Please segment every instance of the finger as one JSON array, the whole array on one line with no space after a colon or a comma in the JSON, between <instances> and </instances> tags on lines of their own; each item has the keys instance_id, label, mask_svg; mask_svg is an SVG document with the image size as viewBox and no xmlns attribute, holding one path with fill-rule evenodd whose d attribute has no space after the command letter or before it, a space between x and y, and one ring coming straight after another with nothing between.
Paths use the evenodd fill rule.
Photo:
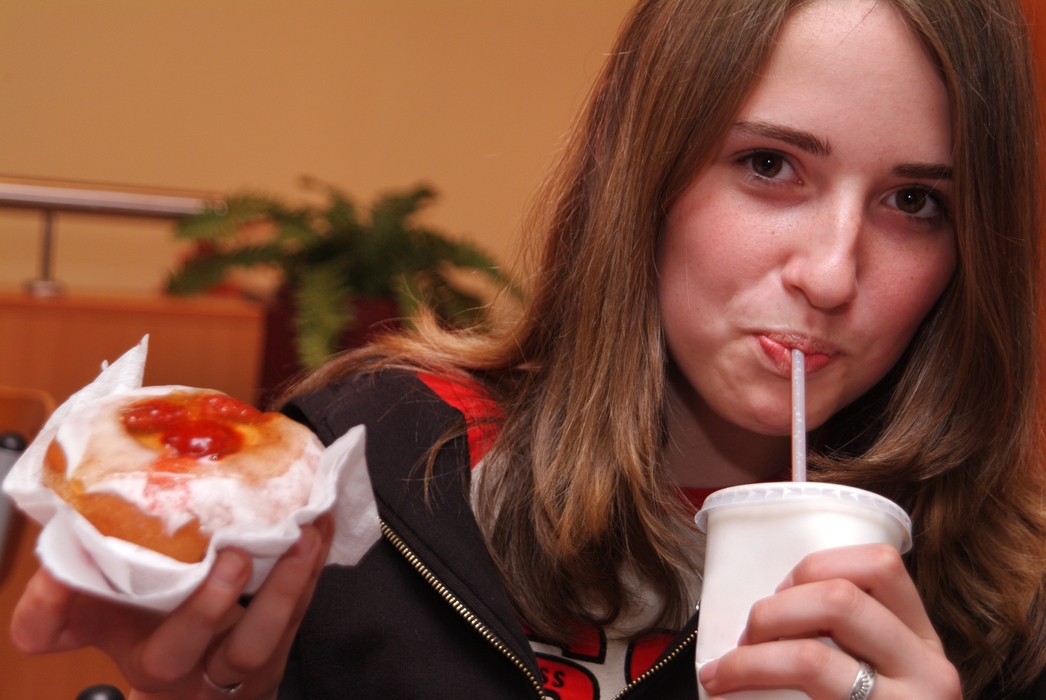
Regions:
<instances>
[{"instance_id":1,"label":"finger","mask_svg":"<svg viewBox=\"0 0 1046 700\"><path fill-rule=\"evenodd\" d=\"M12 617L12 641L25 653L59 652L91 645L99 647L115 659L124 659L126 650L130 649L157 626L159 617L152 612L113 603L70 589L41 567L30 581Z\"/></svg>"},{"instance_id":2,"label":"finger","mask_svg":"<svg viewBox=\"0 0 1046 700\"><path fill-rule=\"evenodd\" d=\"M829 636L844 649L859 658L867 660L880 672L892 677L917 676L938 665L947 663L942 653L911 630L888 609L851 582L843 579L832 579L793 587L756 602L751 609L742 641L745 645L766 643L773 640L820 635Z\"/></svg>"},{"instance_id":3,"label":"finger","mask_svg":"<svg viewBox=\"0 0 1046 700\"><path fill-rule=\"evenodd\" d=\"M252 693L259 690L266 690L265 685L277 683L283 672L302 618L311 600L325 562L334 537L334 519L324 514L313 523L319 532L320 542L312 572L303 592L296 604L289 624L276 643L275 648L267 662L267 667L274 671L269 679L264 678L241 676ZM226 650L220 648L217 654L212 654L210 659L221 659ZM210 675L218 675L221 679L223 671L215 670ZM263 609L254 607L253 602L250 610ZM235 640L228 640L234 646ZM210 661L208 668L215 662Z\"/></svg>"},{"instance_id":4,"label":"finger","mask_svg":"<svg viewBox=\"0 0 1046 700\"><path fill-rule=\"evenodd\" d=\"M313 566L313 569L310 582L310 595L327 561L332 543L334 534L334 523L333 518L329 513L325 513L318 518L312 525L316 528L320 536L320 549ZM301 605L301 614L304 615L305 610L308 606L309 600L305 600Z\"/></svg>"},{"instance_id":5,"label":"finger","mask_svg":"<svg viewBox=\"0 0 1046 700\"><path fill-rule=\"evenodd\" d=\"M330 540L330 521L321 521L314 526L303 526L300 539L277 563L261 588L254 597L242 620L211 655L207 663L207 673L218 685L231 684L244 680L283 651L285 656L293 637L306 609L325 559Z\"/></svg>"},{"instance_id":6,"label":"finger","mask_svg":"<svg viewBox=\"0 0 1046 700\"><path fill-rule=\"evenodd\" d=\"M915 585L907 571L899 552L891 545L861 545L827 550L809 555L800 562L778 588L778 592L792 586L833 579L847 579L873 597L900 619L903 624L925 640L941 647L940 641L930 621Z\"/></svg>"},{"instance_id":7,"label":"finger","mask_svg":"<svg viewBox=\"0 0 1046 700\"><path fill-rule=\"evenodd\" d=\"M139 660L141 671L148 677L160 682L170 682L186 674L196 666L229 611L236 606L237 600L250 577L251 559L246 553L232 548L220 552L207 578L198 590L184 603L162 622L141 648Z\"/></svg>"},{"instance_id":8,"label":"finger","mask_svg":"<svg viewBox=\"0 0 1046 700\"><path fill-rule=\"evenodd\" d=\"M799 639L739 647L704 665L699 674L704 689L713 695L762 688L782 688L801 689L814 700L837 700L848 697L859 669L859 662L846 654L814 639Z\"/></svg>"},{"instance_id":9,"label":"finger","mask_svg":"<svg viewBox=\"0 0 1046 700\"><path fill-rule=\"evenodd\" d=\"M12 642L21 653L30 654L68 650L84 645L66 632L72 607L79 594L60 583L42 567L31 578L13 613L10 630Z\"/></svg>"},{"instance_id":10,"label":"finger","mask_svg":"<svg viewBox=\"0 0 1046 700\"><path fill-rule=\"evenodd\" d=\"M277 635L272 632L278 628L272 619L266 618L270 597L279 594L281 589L287 594L285 586L291 578L301 574L303 567L302 560L295 559L304 552L289 552L288 559L296 558L286 563L280 560L248 609L251 617L225 641L217 654L212 656L218 664L211 675L225 676L225 671L220 667L223 663L230 667L229 679L233 678L236 671L243 673L258 663L267 661L272 658L286 659L301 621L310 603L334 537L334 520L328 515L322 515L313 524L313 528L303 527L301 532L314 528L318 541L318 548L313 552L311 568L302 588L294 601L287 623ZM265 646L258 645L257 640L276 640ZM302 541L302 546L311 546Z\"/></svg>"},{"instance_id":11,"label":"finger","mask_svg":"<svg viewBox=\"0 0 1046 700\"><path fill-rule=\"evenodd\" d=\"M319 555L305 593L299 601L293 617L292 623L285 632L274 654L274 658L286 659L294 642L299 627L306 613L327 560L333 537L334 531L333 518L326 514L314 524L319 528L322 537Z\"/></svg>"}]
</instances>

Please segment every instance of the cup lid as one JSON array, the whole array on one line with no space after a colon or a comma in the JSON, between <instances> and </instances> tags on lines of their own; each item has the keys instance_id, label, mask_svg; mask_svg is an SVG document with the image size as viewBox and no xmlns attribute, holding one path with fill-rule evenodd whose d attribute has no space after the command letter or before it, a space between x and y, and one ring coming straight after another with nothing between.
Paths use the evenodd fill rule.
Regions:
<instances>
[{"instance_id":1,"label":"cup lid","mask_svg":"<svg viewBox=\"0 0 1046 700\"><path fill-rule=\"evenodd\" d=\"M832 500L865 506L893 516L904 528L907 534L907 541L910 545L912 528L909 516L901 507L881 495L853 487L835 484L812 482L771 482L733 486L716 491L707 498L694 519L700 531L706 532L708 513L713 509L764 502L788 502L808 500Z\"/></svg>"}]
</instances>

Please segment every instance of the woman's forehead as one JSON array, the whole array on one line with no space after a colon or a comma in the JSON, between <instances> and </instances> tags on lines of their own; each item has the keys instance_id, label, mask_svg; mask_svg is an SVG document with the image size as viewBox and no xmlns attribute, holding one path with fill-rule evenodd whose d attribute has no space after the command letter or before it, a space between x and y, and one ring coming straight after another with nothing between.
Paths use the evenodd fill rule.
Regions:
<instances>
[{"instance_id":1,"label":"woman's forehead","mask_svg":"<svg viewBox=\"0 0 1046 700\"><path fill-rule=\"evenodd\" d=\"M775 46L774 57L778 62L791 62L797 65L805 65L832 60L837 49L848 42L870 40L878 45L884 59L890 43L906 43L918 48L926 60L932 63L931 55L898 6L888 0L812 0L799 5L788 13ZM785 39L795 36L798 40L794 45L785 45Z\"/></svg>"},{"instance_id":2,"label":"woman's forehead","mask_svg":"<svg viewBox=\"0 0 1046 700\"><path fill-rule=\"evenodd\" d=\"M742 108L738 123L764 122L805 131L821 139L827 149L854 136L880 130L893 146L907 151L918 161L950 163L952 149L950 107L947 89L925 45L892 3L869 0L819 0L799 6L787 19L762 74Z\"/></svg>"}]
</instances>

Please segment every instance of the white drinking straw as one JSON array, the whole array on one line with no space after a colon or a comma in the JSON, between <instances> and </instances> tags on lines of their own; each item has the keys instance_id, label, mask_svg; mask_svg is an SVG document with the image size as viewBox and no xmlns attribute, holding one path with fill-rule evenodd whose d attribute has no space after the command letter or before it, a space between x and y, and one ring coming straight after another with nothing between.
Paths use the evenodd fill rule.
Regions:
<instances>
[{"instance_id":1,"label":"white drinking straw","mask_svg":"<svg viewBox=\"0 0 1046 700\"><path fill-rule=\"evenodd\" d=\"M805 394L805 362L804 353L800 350L794 348L791 352L792 369L792 482L806 482L806 417Z\"/></svg>"}]
</instances>

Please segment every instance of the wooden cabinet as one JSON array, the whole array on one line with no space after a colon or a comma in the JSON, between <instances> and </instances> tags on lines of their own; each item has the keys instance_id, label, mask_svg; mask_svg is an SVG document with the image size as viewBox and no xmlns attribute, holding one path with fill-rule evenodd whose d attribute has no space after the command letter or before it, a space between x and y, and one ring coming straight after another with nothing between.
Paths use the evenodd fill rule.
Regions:
<instances>
[{"instance_id":1,"label":"wooden cabinet","mask_svg":"<svg viewBox=\"0 0 1046 700\"><path fill-rule=\"evenodd\" d=\"M53 299L36 299L18 290L0 291L0 385L37 388L49 392L58 404L97 376L103 360L111 362L149 333L149 353L144 384L179 384L217 389L253 404L258 390L264 334L264 310L260 305L234 298L145 296L139 297L66 296Z\"/></svg>"},{"instance_id":2,"label":"wooden cabinet","mask_svg":"<svg viewBox=\"0 0 1046 700\"><path fill-rule=\"evenodd\" d=\"M264 331L264 310L258 305L234 299L196 298L71 296L44 300L32 298L20 291L0 291L0 385L43 389L59 403L96 377L103 359L111 362L149 333L150 349L145 376L145 384L180 384L218 389L252 403L258 392ZM7 539L0 565L0 700L73 700L85 686L107 682L129 692L129 686L113 663L101 651L89 649L28 658L15 650L8 636L11 615L22 590L37 567L34 549L39 527L19 516Z\"/></svg>"}]
</instances>

